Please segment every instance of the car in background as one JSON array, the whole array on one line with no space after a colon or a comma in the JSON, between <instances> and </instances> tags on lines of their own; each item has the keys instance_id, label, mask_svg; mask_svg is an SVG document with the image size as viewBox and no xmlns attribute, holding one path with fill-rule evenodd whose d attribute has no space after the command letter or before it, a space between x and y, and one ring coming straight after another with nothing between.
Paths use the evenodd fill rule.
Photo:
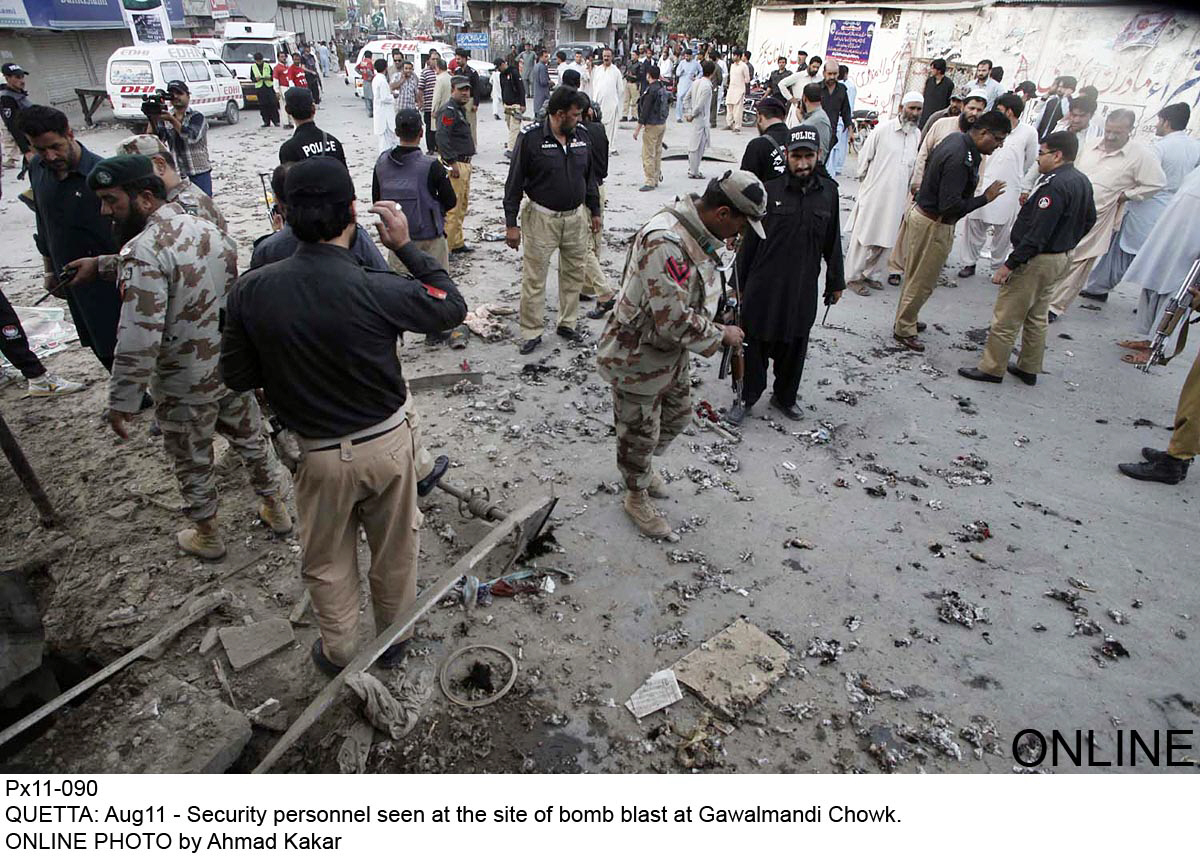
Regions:
<instances>
[{"instance_id":1,"label":"car in background","mask_svg":"<svg viewBox=\"0 0 1200 860\"><path fill-rule=\"evenodd\" d=\"M578 51L582 53L585 58L590 54L597 63L602 59L602 50L609 46L599 42L564 42L557 45L551 53L553 57L559 50L565 52L567 56L567 61L571 62L573 59L574 52Z\"/></svg>"},{"instance_id":2,"label":"car in background","mask_svg":"<svg viewBox=\"0 0 1200 860\"><path fill-rule=\"evenodd\" d=\"M390 63L393 49L399 49L405 59L413 62L415 73L419 75L426 63L431 50L437 50L442 58L448 62L453 58L455 48L447 43L430 41L399 39L371 40L353 57L346 59L344 66L344 80L347 85L353 85L356 97L362 97L362 80L357 70L358 65L367 51L371 51L373 61L383 57ZM495 65L487 61L471 59L468 65L480 75L481 99L486 101L491 98L492 90L490 77Z\"/></svg>"}]
</instances>

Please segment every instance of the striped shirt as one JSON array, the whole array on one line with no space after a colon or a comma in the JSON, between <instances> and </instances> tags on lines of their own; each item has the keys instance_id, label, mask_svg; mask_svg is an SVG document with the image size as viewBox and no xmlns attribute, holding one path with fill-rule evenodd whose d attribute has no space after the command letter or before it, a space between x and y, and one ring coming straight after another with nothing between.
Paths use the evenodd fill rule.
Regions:
<instances>
[{"instance_id":1,"label":"striped shirt","mask_svg":"<svg viewBox=\"0 0 1200 860\"><path fill-rule=\"evenodd\" d=\"M424 67L421 72L419 82L419 95L421 102L421 109L424 111L430 111L432 107L433 92L437 75L437 71L428 67Z\"/></svg>"},{"instance_id":2,"label":"striped shirt","mask_svg":"<svg viewBox=\"0 0 1200 860\"><path fill-rule=\"evenodd\" d=\"M395 92L397 110L410 109L416 109L419 83L418 79L414 74L407 79L401 78L399 81L400 86Z\"/></svg>"}]
</instances>

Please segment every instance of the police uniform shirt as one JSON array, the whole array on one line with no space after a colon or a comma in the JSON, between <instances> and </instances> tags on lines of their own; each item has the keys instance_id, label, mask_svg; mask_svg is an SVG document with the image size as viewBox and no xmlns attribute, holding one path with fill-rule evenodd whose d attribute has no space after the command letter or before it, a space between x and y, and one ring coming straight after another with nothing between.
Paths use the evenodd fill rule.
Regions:
<instances>
[{"instance_id":1,"label":"police uniform shirt","mask_svg":"<svg viewBox=\"0 0 1200 860\"><path fill-rule=\"evenodd\" d=\"M1011 232L1013 249L1004 264L1011 270L1029 261L1038 254L1064 253L1072 250L1093 227L1097 218L1091 184L1087 177L1072 164L1066 164L1042 176L1018 214Z\"/></svg>"},{"instance_id":2,"label":"police uniform shirt","mask_svg":"<svg viewBox=\"0 0 1200 860\"><path fill-rule=\"evenodd\" d=\"M920 209L936 215L945 223L954 222L988 202L984 195L973 196L978 183L981 155L969 133L959 132L950 135L935 148L929 158L915 202Z\"/></svg>"},{"instance_id":3,"label":"police uniform shirt","mask_svg":"<svg viewBox=\"0 0 1200 860\"><path fill-rule=\"evenodd\" d=\"M568 137L565 148L553 135L548 118L522 129L515 144L506 184L503 205L507 227L516 227L522 199L525 194L536 204L557 212L567 212L585 204L593 216L600 216L599 193L591 151L591 137L580 123Z\"/></svg>"},{"instance_id":4,"label":"police uniform shirt","mask_svg":"<svg viewBox=\"0 0 1200 860\"><path fill-rule=\"evenodd\" d=\"M279 152L280 163L296 162L318 156L333 156L346 165L346 160L342 144L336 137L320 129L312 122L307 122L298 126L292 137L281 145Z\"/></svg>"},{"instance_id":5,"label":"police uniform shirt","mask_svg":"<svg viewBox=\"0 0 1200 860\"><path fill-rule=\"evenodd\" d=\"M475 147L464 109L452 98L441 109L438 114L435 138L439 155L446 162L468 161L475 153Z\"/></svg>"},{"instance_id":6,"label":"police uniform shirt","mask_svg":"<svg viewBox=\"0 0 1200 860\"><path fill-rule=\"evenodd\" d=\"M749 142L743 156L740 168L752 173L764 183L781 175L786 171L786 157L785 146L788 140L789 132L786 122L780 121L771 125L758 137Z\"/></svg>"}]
</instances>

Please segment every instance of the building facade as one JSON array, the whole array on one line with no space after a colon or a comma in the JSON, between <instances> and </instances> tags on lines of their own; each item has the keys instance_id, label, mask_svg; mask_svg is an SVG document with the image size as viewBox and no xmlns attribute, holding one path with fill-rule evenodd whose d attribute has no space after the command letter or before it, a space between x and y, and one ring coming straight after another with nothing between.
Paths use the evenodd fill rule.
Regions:
<instances>
[{"instance_id":1,"label":"building facade","mask_svg":"<svg viewBox=\"0 0 1200 860\"><path fill-rule=\"evenodd\" d=\"M1080 84L1097 87L1101 116L1116 108L1130 108L1139 116L1138 135L1152 137L1157 110L1169 103L1183 101L1193 107L1192 127L1196 129L1200 90L1197 60L1200 55L1200 16L1196 12L1147 5L1058 3L1041 0L924 3L908 0L891 9L863 3L762 3L751 10L748 45L764 63L780 54L793 59L799 49L846 64L858 89L857 107L893 115L904 92L922 89L930 61L937 58L970 66L985 58L1004 69L1003 83L1007 89L1024 80L1032 80L1044 93L1059 75L1074 75Z\"/></svg>"}]
</instances>

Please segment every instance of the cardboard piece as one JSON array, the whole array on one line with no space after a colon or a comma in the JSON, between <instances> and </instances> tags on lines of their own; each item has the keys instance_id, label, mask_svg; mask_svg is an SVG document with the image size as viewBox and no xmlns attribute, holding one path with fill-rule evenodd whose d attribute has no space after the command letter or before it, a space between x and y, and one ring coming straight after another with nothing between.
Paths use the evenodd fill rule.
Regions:
<instances>
[{"instance_id":1,"label":"cardboard piece","mask_svg":"<svg viewBox=\"0 0 1200 860\"><path fill-rule=\"evenodd\" d=\"M630 697L625 705L635 718L641 719L682 699L682 693L679 688L674 671L669 668L652 674Z\"/></svg>"},{"instance_id":2,"label":"cardboard piece","mask_svg":"<svg viewBox=\"0 0 1200 860\"><path fill-rule=\"evenodd\" d=\"M785 673L790 653L759 628L743 619L738 620L675 663L672 668L678 681L696 694L702 701L728 718L734 718L771 688Z\"/></svg>"}]
</instances>

